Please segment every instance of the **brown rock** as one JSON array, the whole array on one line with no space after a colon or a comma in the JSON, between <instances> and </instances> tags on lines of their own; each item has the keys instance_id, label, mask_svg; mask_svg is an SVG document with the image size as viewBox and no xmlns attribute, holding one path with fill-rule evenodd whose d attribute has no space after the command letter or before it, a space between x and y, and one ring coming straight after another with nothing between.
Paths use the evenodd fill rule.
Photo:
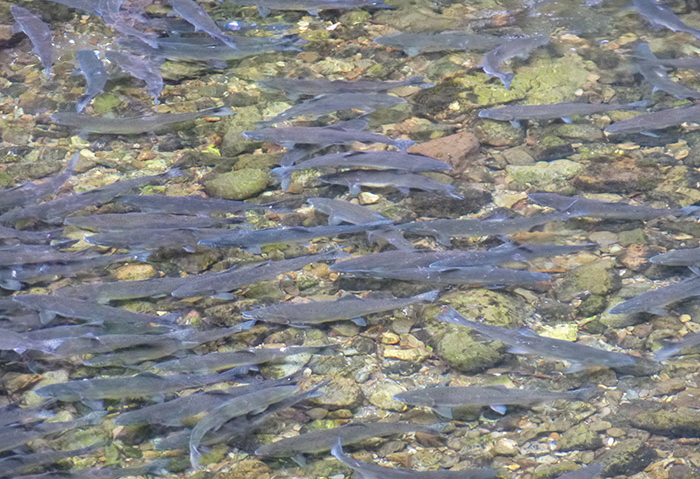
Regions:
<instances>
[{"instance_id":1,"label":"brown rock","mask_svg":"<svg viewBox=\"0 0 700 479\"><path fill-rule=\"evenodd\" d=\"M460 173L466 170L468 166L467 160L469 156L478 151L479 146L479 142L476 136L472 133L468 131L463 131L452 135L435 139L430 141L412 146L407 151L413 154L419 154L432 157L448 163L452 166L454 170Z\"/></svg>"},{"instance_id":2,"label":"brown rock","mask_svg":"<svg viewBox=\"0 0 700 479\"><path fill-rule=\"evenodd\" d=\"M639 191L646 191L656 188L662 179L660 170L656 167L640 165L630 157L621 161L611 162L592 163L573 180L573 185L584 191L612 193L627 193Z\"/></svg>"}]
</instances>

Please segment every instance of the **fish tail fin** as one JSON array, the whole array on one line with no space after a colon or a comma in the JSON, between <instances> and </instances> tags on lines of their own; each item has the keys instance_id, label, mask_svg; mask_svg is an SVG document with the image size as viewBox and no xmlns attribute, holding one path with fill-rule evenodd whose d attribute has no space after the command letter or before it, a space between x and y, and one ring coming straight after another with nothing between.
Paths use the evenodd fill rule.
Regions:
<instances>
[{"instance_id":1,"label":"fish tail fin","mask_svg":"<svg viewBox=\"0 0 700 479\"><path fill-rule=\"evenodd\" d=\"M415 144L415 141L408 139L400 138L402 139L398 139L394 140L393 145L397 148L403 151L406 151L407 149Z\"/></svg>"},{"instance_id":2,"label":"fish tail fin","mask_svg":"<svg viewBox=\"0 0 700 479\"><path fill-rule=\"evenodd\" d=\"M652 102L649 100L640 100L638 101L632 102L627 104L626 107L629 108L633 109L640 108L645 108L651 105Z\"/></svg>"},{"instance_id":3,"label":"fish tail fin","mask_svg":"<svg viewBox=\"0 0 700 479\"><path fill-rule=\"evenodd\" d=\"M230 107L224 106L220 106L222 107L216 107L211 109L206 112L206 116L227 116L235 114L235 113Z\"/></svg>"},{"instance_id":4,"label":"fish tail fin","mask_svg":"<svg viewBox=\"0 0 700 479\"><path fill-rule=\"evenodd\" d=\"M280 182L281 188L285 191L288 189L291 182L291 177L292 173L297 169L292 166L281 166L272 169L271 171Z\"/></svg>"},{"instance_id":5,"label":"fish tail fin","mask_svg":"<svg viewBox=\"0 0 700 479\"><path fill-rule=\"evenodd\" d=\"M434 290L430 291L420 294L414 296L414 299L426 302L434 302L438 297L441 291L441 290L437 289L439 290Z\"/></svg>"},{"instance_id":6,"label":"fish tail fin","mask_svg":"<svg viewBox=\"0 0 700 479\"><path fill-rule=\"evenodd\" d=\"M662 347L655 352L654 357L657 362L664 361L673 356L677 354L682 348L678 347L677 343L672 341L660 341Z\"/></svg>"},{"instance_id":7,"label":"fish tail fin","mask_svg":"<svg viewBox=\"0 0 700 479\"><path fill-rule=\"evenodd\" d=\"M573 394L575 399L577 399L581 401L585 401L589 399L598 393L599 389L596 387L590 386L592 387L585 387L577 389L571 391Z\"/></svg>"},{"instance_id":8,"label":"fish tail fin","mask_svg":"<svg viewBox=\"0 0 700 479\"><path fill-rule=\"evenodd\" d=\"M695 217L700 216L700 206L688 206L680 208L683 217L688 217L693 216Z\"/></svg>"}]
</instances>

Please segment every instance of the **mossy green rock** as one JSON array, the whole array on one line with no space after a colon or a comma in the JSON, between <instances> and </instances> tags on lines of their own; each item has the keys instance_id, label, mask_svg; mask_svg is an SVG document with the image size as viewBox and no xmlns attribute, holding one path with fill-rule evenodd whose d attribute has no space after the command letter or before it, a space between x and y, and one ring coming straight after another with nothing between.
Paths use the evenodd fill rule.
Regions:
<instances>
[{"instance_id":1,"label":"mossy green rock","mask_svg":"<svg viewBox=\"0 0 700 479\"><path fill-rule=\"evenodd\" d=\"M235 200L243 200L255 196L266 189L268 182L268 173L262 170L251 168L245 168L219 175L206 183L205 188L208 194L214 197Z\"/></svg>"},{"instance_id":2,"label":"mossy green rock","mask_svg":"<svg viewBox=\"0 0 700 479\"><path fill-rule=\"evenodd\" d=\"M558 443L558 450L562 451L581 450L594 450L603 446L603 442L598 433L592 430L587 425L583 424L582 425L578 425L564 432Z\"/></svg>"},{"instance_id":3,"label":"mossy green rock","mask_svg":"<svg viewBox=\"0 0 700 479\"><path fill-rule=\"evenodd\" d=\"M484 120L477 126L476 133L479 141L488 145L500 147L505 146L515 146L521 144L524 138L525 132L523 128L518 128L513 126L509 123L489 120Z\"/></svg>"},{"instance_id":4,"label":"mossy green rock","mask_svg":"<svg viewBox=\"0 0 700 479\"><path fill-rule=\"evenodd\" d=\"M569 180L574 177L583 170L583 166L570 160L557 160L550 162L537 162L532 165L510 165L505 168L510 176L517 182L535 186L544 191L554 191L558 192L569 185Z\"/></svg>"},{"instance_id":5,"label":"mossy green rock","mask_svg":"<svg viewBox=\"0 0 700 479\"><path fill-rule=\"evenodd\" d=\"M631 424L635 427L649 431L656 434L673 437L700 437L700 410L683 407L679 407L674 409L643 412L632 417Z\"/></svg>"},{"instance_id":6,"label":"mossy green rock","mask_svg":"<svg viewBox=\"0 0 700 479\"><path fill-rule=\"evenodd\" d=\"M256 106L241 107L236 109L236 114L226 119L226 130L224 134L220 148L222 156L235 156L243 152L252 147L259 142L248 140L243 137L242 133L248 130L252 130L256 128L256 123L262 120L263 116Z\"/></svg>"},{"instance_id":7,"label":"mossy green rock","mask_svg":"<svg viewBox=\"0 0 700 479\"><path fill-rule=\"evenodd\" d=\"M496 364L502 356L497 342L492 342L486 343L474 340L471 334L463 328L456 326L448 325L447 330L440 336L435 345L435 350L439 356L449 364L453 369L466 373L473 373L481 371Z\"/></svg>"},{"instance_id":8,"label":"mossy green rock","mask_svg":"<svg viewBox=\"0 0 700 479\"><path fill-rule=\"evenodd\" d=\"M456 309L467 318L481 317L486 322L492 325L509 328L517 328L521 326L523 321L530 313L529 309L525 303L515 297L495 291L483 289L476 289L463 292L456 292L442 296L442 300Z\"/></svg>"},{"instance_id":9,"label":"mossy green rock","mask_svg":"<svg viewBox=\"0 0 700 479\"><path fill-rule=\"evenodd\" d=\"M567 272L562 280L556 287L556 295L559 300L564 301L570 301L575 298L580 296L595 295L605 296L618 289L621 285L621 281L615 269L615 261L611 259L604 259L595 261L591 263L584 265Z\"/></svg>"},{"instance_id":10,"label":"mossy green rock","mask_svg":"<svg viewBox=\"0 0 700 479\"><path fill-rule=\"evenodd\" d=\"M620 475L628 477L641 471L647 467L657 456L656 452L642 441L638 439L630 439L621 441L615 446L600 457L597 462L601 464L605 467L604 476L608 477Z\"/></svg>"}]
</instances>

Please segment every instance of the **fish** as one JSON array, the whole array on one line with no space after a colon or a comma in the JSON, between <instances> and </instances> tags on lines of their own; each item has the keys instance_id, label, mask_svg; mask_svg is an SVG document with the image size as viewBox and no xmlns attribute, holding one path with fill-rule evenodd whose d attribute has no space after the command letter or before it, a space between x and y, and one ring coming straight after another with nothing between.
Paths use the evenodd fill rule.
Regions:
<instances>
[{"instance_id":1,"label":"fish","mask_svg":"<svg viewBox=\"0 0 700 479\"><path fill-rule=\"evenodd\" d=\"M649 260L651 263L671 266L692 266L700 264L700 248L685 248L653 256Z\"/></svg>"},{"instance_id":2,"label":"fish","mask_svg":"<svg viewBox=\"0 0 700 479\"><path fill-rule=\"evenodd\" d=\"M146 86L146 91L153 96L155 105L159 103L159 97L164 88L164 82L156 64L148 59L120 51L109 50L105 52L105 56L109 62L114 64L120 69L133 77L143 81Z\"/></svg>"},{"instance_id":3,"label":"fish","mask_svg":"<svg viewBox=\"0 0 700 479\"><path fill-rule=\"evenodd\" d=\"M700 39L700 30L695 28L690 27L683 22L668 6L660 2L653 0L632 0L633 5L639 14L654 27L662 27L667 28L675 32L684 32L695 36Z\"/></svg>"},{"instance_id":4,"label":"fish","mask_svg":"<svg viewBox=\"0 0 700 479\"><path fill-rule=\"evenodd\" d=\"M158 459L140 466L128 467L119 466L111 467L91 467L79 469L73 469L69 471L50 472L34 475L24 476L24 479L116 479L127 476L132 477L148 475L162 475L167 474L167 467L170 463L170 459Z\"/></svg>"},{"instance_id":5,"label":"fish","mask_svg":"<svg viewBox=\"0 0 700 479\"><path fill-rule=\"evenodd\" d=\"M264 128L243 132L243 136L249 139L274 143L290 150L297 144L340 145L347 145L355 142L372 143L382 143L393 146L403 151L416 143L412 140L401 138L395 139L379 134L351 129L340 128L336 126L314 127L293 126L278 128Z\"/></svg>"},{"instance_id":6,"label":"fish","mask_svg":"<svg viewBox=\"0 0 700 479\"><path fill-rule=\"evenodd\" d=\"M615 122L605 128L605 133L610 134L620 134L647 133L653 130L664 129L680 125L686 122L700 122L700 104L693 104L691 105L664 109L645 114L642 114L632 118Z\"/></svg>"},{"instance_id":7,"label":"fish","mask_svg":"<svg viewBox=\"0 0 700 479\"><path fill-rule=\"evenodd\" d=\"M397 88L408 86L413 86L421 88L431 88L434 84L424 81L424 77L420 76L412 76L403 80L397 81L382 81L360 80L353 81L335 80L329 80L324 78L312 79L298 79L282 77L272 78L257 82L263 86L268 88L272 88L284 91L287 96L294 100L303 95L315 96L321 94L357 93L361 92L370 93L385 92Z\"/></svg>"},{"instance_id":8,"label":"fish","mask_svg":"<svg viewBox=\"0 0 700 479\"><path fill-rule=\"evenodd\" d=\"M195 388L217 383L232 381L240 379L241 371L234 369L221 374L199 375L174 375L160 376L150 373L143 373L133 376L124 376L71 380L67 382L47 385L34 390L41 397L51 398L63 402L90 401L109 399L139 398L166 394L189 388Z\"/></svg>"},{"instance_id":9,"label":"fish","mask_svg":"<svg viewBox=\"0 0 700 479\"><path fill-rule=\"evenodd\" d=\"M356 422L333 428L316 430L283 439L263 445L254 452L257 456L280 457L290 457L302 454L313 454L330 450L340 439L344 445L357 443L369 438L382 437L413 432L422 432L430 434L440 434L436 429L420 424L404 422Z\"/></svg>"},{"instance_id":10,"label":"fish","mask_svg":"<svg viewBox=\"0 0 700 479\"><path fill-rule=\"evenodd\" d=\"M168 0L173 10L180 16L188 22L192 24L196 31L202 31L233 49L238 49L237 45L233 38L225 34L200 5L193 0Z\"/></svg>"},{"instance_id":11,"label":"fish","mask_svg":"<svg viewBox=\"0 0 700 479\"><path fill-rule=\"evenodd\" d=\"M174 196L154 194L144 195L127 195L116 197L116 202L136 208L143 211L162 213L169 213L177 215L187 215L208 216L215 213L237 213L249 210L268 210L273 209L272 205L264 205L240 201L215 198L207 198L195 195L185 196Z\"/></svg>"},{"instance_id":12,"label":"fish","mask_svg":"<svg viewBox=\"0 0 700 479\"><path fill-rule=\"evenodd\" d=\"M79 152L76 152L65 168L57 175L39 184L30 182L25 183L16 187L0 190L0 209L5 210L24 206L39 200L46 196L54 193L73 175L76 164L79 158Z\"/></svg>"},{"instance_id":13,"label":"fish","mask_svg":"<svg viewBox=\"0 0 700 479\"><path fill-rule=\"evenodd\" d=\"M362 317L367 315L404 308L416 304L434 302L440 293L438 289L406 298L386 299L360 298L353 296L345 296L333 301L315 301L304 303L281 303L242 312L242 317L246 319L288 325L302 325L317 324L325 322L343 320L352 320L361 325L367 325Z\"/></svg>"},{"instance_id":14,"label":"fish","mask_svg":"<svg viewBox=\"0 0 700 479\"><path fill-rule=\"evenodd\" d=\"M288 189L292 173L296 171L311 168L321 169L326 168L352 168L361 167L398 170L410 172L417 172L443 170L451 169L451 165L436 159L425 156L393 151L351 151L347 152L331 153L315 157L287 166L282 166L272 169L272 173L280 179L282 189Z\"/></svg>"},{"instance_id":15,"label":"fish","mask_svg":"<svg viewBox=\"0 0 700 479\"><path fill-rule=\"evenodd\" d=\"M153 341L149 344L136 346L122 349L108 353L91 354L90 357L81 360L83 365L89 367L97 367L102 368L111 366L122 367L127 367L148 361L152 361L181 352L184 348L181 341L174 339L159 339Z\"/></svg>"},{"instance_id":16,"label":"fish","mask_svg":"<svg viewBox=\"0 0 700 479\"><path fill-rule=\"evenodd\" d=\"M622 104L616 104L572 102L566 102L550 104L532 105L513 105L497 108L480 110L478 116L484 118L501 121L509 121L513 126L520 127L520 121L525 120L541 120L562 118L565 122L570 123L571 121L570 117L574 115L587 115L616 110L623 110L643 108L649 106L651 102L645 100Z\"/></svg>"},{"instance_id":17,"label":"fish","mask_svg":"<svg viewBox=\"0 0 700 479\"><path fill-rule=\"evenodd\" d=\"M632 205L620 202L607 202L578 196L574 197L542 192L543 193L528 193L528 199L539 205L553 208L563 215L584 216L603 219L638 220L647 220L665 216L684 216L687 210L675 208L654 208Z\"/></svg>"},{"instance_id":18,"label":"fish","mask_svg":"<svg viewBox=\"0 0 700 479\"><path fill-rule=\"evenodd\" d=\"M13 403L0 408L0 427L2 427L14 424L26 424L54 417L54 414L42 407L21 407L19 404Z\"/></svg>"},{"instance_id":19,"label":"fish","mask_svg":"<svg viewBox=\"0 0 700 479\"><path fill-rule=\"evenodd\" d=\"M614 315L623 314L650 313L656 315L664 315L668 314L667 308L673 304L688 298L700 295L700 276L695 276L688 279L663 287L648 291L638 296L626 300L610 309L609 313Z\"/></svg>"},{"instance_id":20,"label":"fish","mask_svg":"<svg viewBox=\"0 0 700 479\"><path fill-rule=\"evenodd\" d=\"M223 235L232 234L231 231L238 231L227 228L206 228L158 229L144 228L143 229L106 231L84 237L85 241L91 244L118 248L139 250L165 248L182 248L186 251L193 252L198 244L207 244L203 241L222 237Z\"/></svg>"},{"instance_id":21,"label":"fish","mask_svg":"<svg viewBox=\"0 0 700 479\"><path fill-rule=\"evenodd\" d=\"M571 218L567 212L535 215L528 217L486 219L444 219L417 221L396 225L397 229L405 233L433 236L438 243L447 246L451 244L451 238L464 238L511 234L522 231L528 231L535 227L555 221L565 221Z\"/></svg>"},{"instance_id":22,"label":"fish","mask_svg":"<svg viewBox=\"0 0 700 479\"><path fill-rule=\"evenodd\" d=\"M514 38L500 44L486 54L482 62L481 66L488 77L498 77L502 82L506 89L509 89L514 76L512 72L505 73L500 70L500 63L514 57L527 58L532 50L548 44L550 41L549 37L544 35L536 35L531 37Z\"/></svg>"},{"instance_id":23,"label":"fish","mask_svg":"<svg viewBox=\"0 0 700 479\"><path fill-rule=\"evenodd\" d=\"M383 9L393 9L394 7L384 3L383 0L230 0L234 4L248 6L255 6L262 17L268 16L271 11L281 10L292 11L301 10L313 15L317 15L319 10L331 9L332 10L345 10L364 7L364 8Z\"/></svg>"},{"instance_id":24,"label":"fish","mask_svg":"<svg viewBox=\"0 0 700 479\"><path fill-rule=\"evenodd\" d=\"M234 418L251 413L264 411L267 407L290 397L297 393L300 389L295 385L267 388L236 397L213 408L201 419L197 423L192 430L189 442L190 462L194 470L199 469L201 454L198 450L199 445L204 436L210 431L220 428L223 424Z\"/></svg>"},{"instance_id":25,"label":"fish","mask_svg":"<svg viewBox=\"0 0 700 479\"><path fill-rule=\"evenodd\" d=\"M21 267L25 265L50 263L57 262L67 263L81 260L86 258L85 252L64 251L45 245L24 245L20 244L15 246L0 246L0 266L8 266Z\"/></svg>"},{"instance_id":26,"label":"fish","mask_svg":"<svg viewBox=\"0 0 700 479\"><path fill-rule=\"evenodd\" d=\"M28 454L17 454L0 459L0 474L4 477L19 477L20 474L24 474L45 465L52 464L60 460L83 455L94 451L104 444L97 443L92 445L77 449L68 450L48 451L37 452Z\"/></svg>"},{"instance_id":27,"label":"fish","mask_svg":"<svg viewBox=\"0 0 700 479\"><path fill-rule=\"evenodd\" d=\"M639 43L635 49L636 58L638 58L637 65L637 70L644 78L648 82L653 86L653 92L659 91L663 91L678 99L700 99L700 92L694 90L672 80L668 75L665 67L648 63L651 61L658 60L647 43Z\"/></svg>"},{"instance_id":28,"label":"fish","mask_svg":"<svg viewBox=\"0 0 700 479\"><path fill-rule=\"evenodd\" d=\"M44 230L35 231L29 230L20 230L13 228L0 225L0 240L17 240L21 243L26 244L45 244L62 235L62 229Z\"/></svg>"},{"instance_id":29,"label":"fish","mask_svg":"<svg viewBox=\"0 0 700 479\"><path fill-rule=\"evenodd\" d=\"M4 452L9 450L13 450L28 443L52 434L73 429L80 427L97 424L108 413L105 411L95 411L76 420L57 422L45 422L36 426L29 430L22 429L21 427L7 428L0 430L0 452Z\"/></svg>"},{"instance_id":30,"label":"fish","mask_svg":"<svg viewBox=\"0 0 700 479\"><path fill-rule=\"evenodd\" d=\"M387 251L359 256L343 260L331 265L330 270L342 273L348 273L356 275L381 275L388 271L396 270L399 265L401 269L420 268L427 268L433 263L442 259L451 258L456 254L469 253L467 252L439 251L422 249L418 250L409 250ZM479 264L489 264L480 262Z\"/></svg>"},{"instance_id":31,"label":"fish","mask_svg":"<svg viewBox=\"0 0 700 479\"><path fill-rule=\"evenodd\" d=\"M573 245L549 245L504 243L504 244L485 251L454 251L453 254L436 260L428 265L432 268L442 268L476 266L489 264L494 265L501 264L513 261L522 262L535 258L563 255L594 249L598 247L598 243L588 243Z\"/></svg>"},{"instance_id":32,"label":"fish","mask_svg":"<svg viewBox=\"0 0 700 479\"><path fill-rule=\"evenodd\" d=\"M501 287L509 285L527 285L551 280L551 275L544 273L495 267L490 266L458 267L441 267L437 268L427 267L406 268L398 264L395 269L390 269L363 274L379 278L392 279L442 285L452 284L457 285L478 285L494 287Z\"/></svg>"},{"instance_id":33,"label":"fish","mask_svg":"<svg viewBox=\"0 0 700 479\"><path fill-rule=\"evenodd\" d=\"M447 31L431 33L399 33L375 38L374 42L381 45L402 49L406 55L413 57L423 53L429 53L453 50L487 51L493 49L505 41L502 37L456 31Z\"/></svg>"},{"instance_id":34,"label":"fish","mask_svg":"<svg viewBox=\"0 0 700 479\"><path fill-rule=\"evenodd\" d=\"M214 352L202 355L193 355L156 364L154 368L159 371L174 372L195 372L200 373L221 371L241 366L252 366L289 357L298 354L307 354L322 353L324 348L320 346L299 346L297 347L267 348L251 348L242 350L225 352Z\"/></svg>"},{"instance_id":35,"label":"fish","mask_svg":"<svg viewBox=\"0 0 700 479\"><path fill-rule=\"evenodd\" d=\"M446 322L468 327L493 340L499 341L506 344L510 347L509 352L515 354L533 354L566 361L571 365L566 372L571 373L576 372L586 368L596 366L603 366L618 370L635 367L640 359L626 354L588 346L573 342L541 336L530 330L516 330L490 325L482 322L469 320L460 314L453 308L449 308L444 312L435 317Z\"/></svg>"},{"instance_id":36,"label":"fish","mask_svg":"<svg viewBox=\"0 0 700 479\"><path fill-rule=\"evenodd\" d=\"M266 124L277 123L290 120L302 116L307 116L312 119L322 115L340 110L351 109L358 110L366 114L370 113L380 108L389 108L397 105L406 103L405 99L383 93L369 93L362 92L358 93L323 94L300 102L274 117L261 123Z\"/></svg>"},{"instance_id":37,"label":"fish","mask_svg":"<svg viewBox=\"0 0 700 479\"><path fill-rule=\"evenodd\" d=\"M354 224L366 224L386 220L385 217L367 207L341 200L324 198L310 198L306 200L316 209L328 215L328 221L329 225L337 225L344 222ZM392 228L371 230L367 232L368 238L371 242L380 243L388 243L398 249L409 250L414 250L413 245L403 237L402 233Z\"/></svg>"},{"instance_id":38,"label":"fish","mask_svg":"<svg viewBox=\"0 0 700 479\"><path fill-rule=\"evenodd\" d=\"M24 8L14 4L10 6L10 11L16 23L13 31L22 31L30 40L33 46L33 51L40 60L43 66L47 78L51 79L51 69L54 60L54 56L51 30L48 24L42 21L41 18Z\"/></svg>"},{"instance_id":39,"label":"fish","mask_svg":"<svg viewBox=\"0 0 700 479\"><path fill-rule=\"evenodd\" d=\"M114 300L122 300L164 296L170 294L175 290L192 280L188 277L162 277L143 280L88 283L79 284L72 286L66 286L55 291L54 295L78 298L85 300L91 300L101 304L105 304Z\"/></svg>"},{"instance_id":40,"label":"fish","mask_svg":"<svg viewBox=\"0 0 700 479\"><path fill-rule=\"evenodd\" d=\"M154 424L175 427L182 427L184 420L210 410L236 397L267 388L289 385L294 382L295 378L291 376L280 379L255 382L249 385L239 386L222 390L212 390L179 397L169 401L149 405L119 414L115 419L115 425Z\"/></svg>"},{"instance_id":41,"label":"fish","mask_svg":"<svg viewBox=\"0 0 700 479\"><path fill-rule=\"evenodd\" d=\"M132 135L158 132L166 129L175 124L193 120L204 117L221 116L228 116L236 113L228 107L217 107L194 112L157 114L137 117L128 117L118 118L86 115L67 112L61 112L55 113L50 116L51 121L56 124L78 130L80 136L91 134L105 134Z\"/></svg>"},{"instance_id":42,"label":"fish","mask_svg":"<svg viewBox=\"0 0 700 479\"><path fill-rule=\"evenodd\" d=\"M339 235L364 232L370 229L379 228L394 223L390 220L384 220L371 223L356 225L318 226L307 227L301 226L260 229L256 230L240 229L232 230L228 233L200 240L199 245L219 247L238 247L257 254L261 253L260 246L271 244L298 243L309 241L322 237L334 237Z\"/></svg>"},{"instance_id":43,"label":"fish","mask_svg":"<svg viewBox=\"0 0 700 479\"><path fill-rule=\"evenodd\" d=\"M679 354L685 348L697 346L700 342L700 333L692 333L685 336L681 340L673 342L667 341L662 342L662 347L655 352L654 356L657 362L664 361L671 357Z\"/></svg>"},{"instance_id":44,"label":"fish","mask_svg":"<svg viewBox=\"0 0 700 479\"><path fill-rule=\"evenodd\" d=\"M224 225L239 219L237 218L214 218L202 216L193 216L177 214L151 213L108 213L103 214L72 216L66 218L62 224L95 231L116 231L140 229L145 228L153 230L164 229L207 228Z\"/></svg>"},{"instance_id":45,"label":"fish","mask_svg":"<svg viewBox=\"0 0 700 479\"><path fill-rule=\"evenodd\" d=\"M447 417L452 417L449 409L467 404L472 404L484 406L489 406L495 411L501 414L505 414L505 405L515 405L530 406L539 403L563 399L583 401L587 399L596 392L596 388L586 388L563 392L544 390L509 388L499 385L491 386L460 386L430 387L406 391L392 396L397 400L415 406L425 406L433 408L442 414L447 409Z\"/></svg>"},{"instance_id":46,"label":"fish","mask_svg":"<svg viewBox=\"0 0 700 479\"><path fill-rule=\"evenodd\" d=\"M355 196L360 195L362 186L379 187L394 187L404 194L408 194L410 189L414 189L448 195L457 199L463 199L463 197L457 194L453 185L440 183L425 176L400 170L392 169L388 170L353 170L320 176L318 180L324 183L335 184L348 187L350 195Z\"/></svg>"},{"instance_id":47,"label":"fish","mask_svg":"<svg viewBox=\"0 0 700 479\"><path fill-rule=\"evenodd\" d=\"M76 53L80 67L80 71L85 77L87 85L85 94L81 97L76 106L77 113L81 113L86 106L98 95L103 92L109 76L102 61L97 56L93 50L81 49Z\"/></svg>"},{"instance_id":48,"label":"fish","mask_svg":"<svg viewBox=\"0 0 700 479\"><path fill-rule=\"evenodd\" d=\"M160 182L183 174L179 170L173 169L160 174L137 177L118 181L80 193L61 197L41 203L13 209L0 215L0 222L14 221L24 219L38 219L51 224L62 224L66 216L83 208L91 206L99 206L132 189L151 182Z\"/></svg>"},{"instance_id":49,"label":"fish","mask_svg":"<svg viewBox=\"0 0 700 479\"><path fill-rule=\"evenodd\" d=\"M14 351L19 354L21 354L28 350L43 351L41 352L51 353L60 345L61 341L59 340L33 340L25 336L24 334L15 332L7 329L0 328L0 350L9 350Z\"/></svg>"},{"instance_id":50,"label":"fish","mask_svg":"<svg viewBox=\"0 0 700 479\"><path fill-rule=\"evenodd\" d=\"M48 324L58 315L69 318L79 319L93 322L112 321L157 323L172 322L174 316L158 316L133 312L123 309L104 305L91 301L86 301L57 295L37 294L21 294L13 297L13 300L24 306L38 311L43 324Z\"/></svg>"},{"instance_id":51,"label":"fish","mask_svg":"<svg viewBox=\"0 0 700 479\"><path fill-rule=\"evenodd\" d=\"M557 477L556 479L591 479L597 476L603 472L605 468L602 464L591 464L566 473Z\"/></svg>"},{"instance_id":52,"label":"fish","mask_svg":"<svg viewBox=\"0 0 700 479\"><path fill-rule=\"evenodd\" d=\"M408 479L412 478L419 479L494 479L498 477L498 472L494 469L489 468L467 469L449 471L447 470L415 471L407 469L380 466L357 460L344 453L342 447L342 439L338 437L338 442L331 449L331 454L342 463L357 473L363 479Z\"/></svg>"},{"instance_id":53,"label":"fish","mask_svg":"<svg viewBox=\"0 0 700 479\"><path fill-rule=\"evenodd\" d=\"M662 67L666 67L674 69L679 69L700 70L700 57L691 57L669 58L655 58L654 59L646 58L642 60L649 65L657 65Z\"/></svg>"}]
</instances>

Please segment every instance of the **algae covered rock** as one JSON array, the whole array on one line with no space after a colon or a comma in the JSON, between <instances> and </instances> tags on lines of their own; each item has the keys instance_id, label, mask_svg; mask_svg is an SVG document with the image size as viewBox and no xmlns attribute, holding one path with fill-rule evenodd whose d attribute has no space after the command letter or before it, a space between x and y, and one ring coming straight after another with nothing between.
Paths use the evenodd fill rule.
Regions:
<instances>
[{"instance_id":1,"label":"algae covered rock","mask_svg":"<svg viewBox=\"0 0 700 479\"><path fill-rule=\"evenodd\" d=\"M700 437L700 410L684 407L666 408L656 411L645 411L632 417L631 424L635 427L649 431L656 434L673 437Z\"/></svg>"},{"instance_id":2,"label":"algae covered rock","mask_svg":"<svg viewBox=\"0 0 700 479\"><path fill-rule=\"evenodd\" d=\"M245 168L218 175L205 184L205 189L210 196L215 197L233 200L243 200L255 196L266 189L268 182L268 172L253 168Z\"/></svg>"},{"instance_id":3,"label":"algae covered rock","mask_svg":"<svg viewBox=\"0 0 700 479\"><path fill-rule=\"evenodd\" d=\"M562 451L581 450L594 450L603 446L603 442L598 433L593 430L587 425L581 424L574 427L564 432L558 443L558 450Z\"/></svg>"},{"instance_id":4,"label":"algae covered rock","mask_svg":"<svg viewBox=\"0 0 700 479\"><path fill-rule=\"evenodd\" d=\"M657 456L656 452L642 441L638 439L629 439L621 441L615 446L601 456L597 462L605 466L604 476L630 476L645 469Z\"/></svg>"},{"instance_id":5,"label":"algae covered rock","mask_svg":"<svg viewBox=\"0 0 700 479\"><path fill-rule=\"evenodd\" d=\"M556 295L559 300L564 301L570 301L575 298L580 296L593 295L605 296L619 289L621 281L615 269L615 261L611 259L601 259L578 267L566 273L563 279L556 287Z\"/></svg>"},{"instance_id":6,"label":"algae covered rock","mask_svg":"<svg viewBox=\"0 0 700 479\"><path fill-rule=\"evenodd\" d=\"M474 340L471 334L464 327L454 326L450 325L435 343L435 350L439 357L446 361L451 367L458 371L466 373L472 373L481 371L496 364L500 360L502 356L498 342L493 342L485 343Z\"/></svg>"},{"instance_id":7,"label":"algae covered rock","mask_svg":"<svg viewBox=\"0 0 700 479\"><path fill-rule=\"evenodd\" d=\"M441 299L456 309L467 318L482 318L486 322L492 325L509 328L517 328L521 326L523 321L530 313L530 308L521 300L514 296L510 296L501 292L484 289L474 289L469 291L446 294Z\"/></svg>"},{"instance_id":8,"label":"algae covered rock","mask_svg":"<svg viewBox=\"0 0 700 479\"><path fill-rule=\"evenodd\" d=\"M509 165L506 169L509 174L515 181L538 187L539 190L546 191L560 192L569 186L569 180L577 175L583 168L583 166L570 160L556 160L551 162L537 162L532 165Z\"/></svg>"}]
</instances>

